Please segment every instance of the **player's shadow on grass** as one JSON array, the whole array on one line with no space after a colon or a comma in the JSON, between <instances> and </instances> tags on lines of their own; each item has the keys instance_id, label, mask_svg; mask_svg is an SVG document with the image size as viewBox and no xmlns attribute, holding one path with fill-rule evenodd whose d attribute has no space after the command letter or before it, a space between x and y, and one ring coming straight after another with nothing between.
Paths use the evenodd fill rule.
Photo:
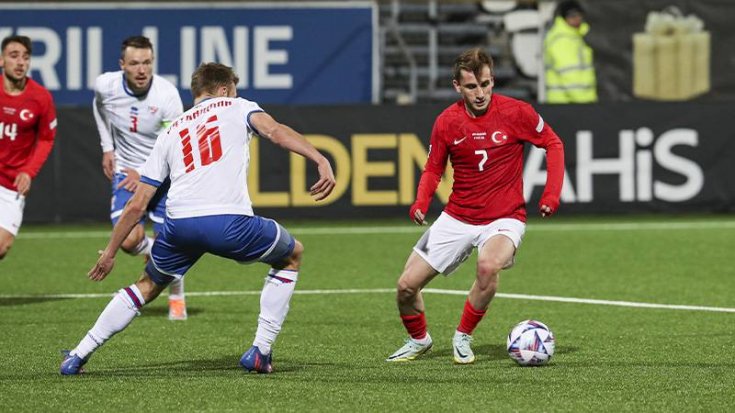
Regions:
<instances>
[{"instance_id":1,"label":"player's shadow on grass","mask_svg":"<svg viewBox=\"0 0 735 413\"><path fill-rule=\"evenodd\" d=\"M6 297L4 298L0 298L0 307L8 307L15 306L32 304L36 304L57 301L66 300L69 298L59 297Z\"/></svg>"},{"instance_id":2,"label":"player's shadow on grass","mask_svg":"<svg viewBox=\"0 0 735 413\"><path fill-rule=\"evenodd\" d=\"M483 358L494 360L506 359L508 355L504 345L494 344L483 344L485 345L473 346L472 349L475 355L482 355ZM440 358L453 357L453 351L451 347L437 349L435 345L431 352L422 357L431 358Z\"/></svg>"},{"instance_id":3,"label":"player's shadow on grass","mask_svg":"<svg viewBox=\"0 0 735 413\"><path fill-rule=\"evenodd\" d=\"M556 346L555 351L555 355L573 353L579 351L579 347L575 346Z\"/></svg>"},{"instance_id":4,"label":"player's shadow on grass","mask_svg":"<svg viewBox=\"0 0 735 413\"><path fill-rule=\"evenodd\" d=\"M503 360L509 358L505 345L497 344L483 344L485 345L473 346L473 352L477 355L485 359L496 360ZM431 358L438 358L453 357L453 351L451 347L447 348L437 349L435 345L434 350L422 357ZM555 355L564 354L577 352L580 348L573 346L563 346L555 348Z\"/></svg>"},{"instance_id":5,"label":"player's shadow on grass","mask_svg":"<svg viewBox=\"0 0 735 413\"><path fill-rule=\"evenodd\" d=\"M95 371L93 367L89 367L85 377L90 378L95 377L99 378L120 377L165 377L170 376L174 377L189 376L229 376L240 373L247 375L251 374L243 369L239 364L240 355L234 354L212 359L186 360L150 364L99 370ZM274 368L277 373L281 374L304 370L306 366L294 365L286 359L274 361Z\"/></svg>"}]
</instances>

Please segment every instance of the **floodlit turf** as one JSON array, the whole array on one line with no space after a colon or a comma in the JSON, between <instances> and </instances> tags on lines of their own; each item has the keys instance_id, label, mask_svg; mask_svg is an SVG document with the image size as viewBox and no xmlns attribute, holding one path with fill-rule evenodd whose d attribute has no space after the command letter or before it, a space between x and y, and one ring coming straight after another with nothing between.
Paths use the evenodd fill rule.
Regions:
<instances>
[{"instance_id":1,"label":"floodlit turf","mask_svg":"<svg viewBox=\"0 0 735 413\"><path fill-rule=\"evenodd\" d=\"M274 375L248 375L238 368L239 357L250 346L256 326L258 295L266 269L264 265L241 266L212 256L203 258L186 277L188 292L242 292L238 295L189 295L189 321L168 322L164 298L149 305L127 330L110 340L87 364L87 375L61 378L58 373L61 349L75 347L110 298L70 298L62 294L110 294L134 281L142 269L142 259L120 255L114 273L100 284L89 281L84 276L105 243L108 227L24 227L9 257L0 263L0 400L3 411L440 411L730 411L735 404L733 346L735 339L735 268L731 263L735 238L735 219L724 217L681 217L666 218L563 219L531 222L513 269L502 274L500 293L719 308L731 312L644 308L498 297L475 333L476 364L461 367L452 363L451 338L465 299L462 295L426 293L427 319L435 343L433 352L411 363L389 364L383 360L401 345L405 334L395 309L393 287L410 249L419 236L407 222L286 224L307 247L297 291L312 293L294 295L290 313L274 351ZM557 352L548 367L518 368L505 352L506 335L515 322L534 317L548 324L557 337ZM429 288L467 291L473 278L474 256L450 278L437 278ZM374 230L350 233L353 226Z\"/></svg>"}]
</instances>

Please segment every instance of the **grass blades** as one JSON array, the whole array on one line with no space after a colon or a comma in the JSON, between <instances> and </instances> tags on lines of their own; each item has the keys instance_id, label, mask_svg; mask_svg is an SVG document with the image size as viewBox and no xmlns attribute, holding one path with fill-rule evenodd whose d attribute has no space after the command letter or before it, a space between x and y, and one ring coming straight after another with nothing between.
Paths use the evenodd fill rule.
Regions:
<instances>
[{"instance_id":1,"label":"grass blades","mask_svg":"<svg viewBox=\"0 0 735 413\"><path fill-rule=\"evenodd\" d=\"M735 219L720 217L573 219L530 222L514 268L501 274L500 294L474 335L475 365L461 366L452 364L451 338L459 320L465 296L474 279L474 256L451 277L438 277L428 287L441 291L424 293L429 328L435 343L433 351L411 363L390 364L382 361L402 344L405 334L394 303L394 284L419 233L406 222L337 223L338 231L326 223L285 223L306 246L305 260L289 315L274 349L275 375L248 375L237 366L240 355L251 345L256 326L260 291L267 268L263 265L244 266L206 255L186 276L189 321L168 322L165 298L149 304L129 328L111 339L87 364L87 374L77 377L59 376L60 349L73 348L90 327L115 291L135 281L143 268L142 259L120 255L114 271L103 283L92 283L85 274L106 242L107 227L24 227L10 255L0 265L0 405L8 411L358 411L729 411L735 402L733 346L735 271L729 255L735 242ZM557 352L548 367L520 368L505 353L505 337L514 324L529 317L545 322L557 336ZM518 299L507 294L715 307L723 311L697 311ZM80 294L74 299L60 294Z\"/></svg>"}]
</instances>

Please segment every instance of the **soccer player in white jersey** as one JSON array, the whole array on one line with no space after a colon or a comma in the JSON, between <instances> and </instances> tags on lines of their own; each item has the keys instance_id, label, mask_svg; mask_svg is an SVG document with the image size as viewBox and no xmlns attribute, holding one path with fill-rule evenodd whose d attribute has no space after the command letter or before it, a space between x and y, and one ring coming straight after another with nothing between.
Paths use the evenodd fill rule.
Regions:
<instances>
[{"instance_id":1,"label":"soccer player in white jersey","mask_svg":"<svg viewBox=\"0 0 735 413\"><path fill-rule=\"evenodd\" d=\"M132 196L140 178L139 171L152 150L158 136L171 121L183 113L183 105L176 87L165 79L153 73L152 68L154 57L152 44L148 38L141 36L133 36L124 40L121 47L120 71L104 73L96 79L93 109L103 152L103 171L112 184L111 219L113 225L117 222L124 206ZM145 216L122 243L122 248L127 254L148 256L154 240L146 236L144 228ZM183 320L187 318L183 281L174 281L169 288L169 320ZM159 190L148 206L148 216L152 222L154 233L158 234L161 230L165 213L167 182Z\"/></svg>"},{"instance_id":2,"label":"soccer player in white jersey","mask_svg":"<svg viewBox=\"0 0 735 413\"><path fill-rule=\"evenodd\" d=\"M150 259L140 280L118 292L77 347L66 354L60 369L62 375L78 375L93 352L111 337L128 326L144 305L154 300L171 281L182 278L195 262L207 252L243 263L259 261L270 265L261 296L257 331L252 345L240 359L241 366L249 372L272 373L272 346L284 322L298 276L303 246L275 221L254 215L247 187L247 171L250 157L248 145L253 133L268 139L285 149L299 154L314 162L318 169L319 179L309 190L317 201L329 196L336 184L330 162L299 134L289 127L276 121L255 103L235 97L238 78L231 68L217 63L208 63L200 66L192 76L192 93L195 97L194 106L177 119L160 135L150 156L142 169L141 181L114 228L109 242L96 264L88 273L90 280L101 281L111 272L116 254L128 234L138 222L157 189L168 176L171 180L163 232L155 239Z\"/></svg>"}]
</instances>

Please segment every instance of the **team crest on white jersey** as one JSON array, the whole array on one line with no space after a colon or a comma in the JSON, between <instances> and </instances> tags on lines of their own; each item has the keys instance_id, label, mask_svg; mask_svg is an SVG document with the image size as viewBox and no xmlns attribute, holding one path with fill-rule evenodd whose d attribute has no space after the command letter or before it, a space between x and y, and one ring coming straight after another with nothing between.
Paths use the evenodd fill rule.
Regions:
<instances>
[{"instance_id":1,"label":"team crest on white jersey","mask_svg":"<svg viewBox=\"0 0 735 413\"><path fill-rule=\"evenodd\" d=\"M95 118L100 135L103 150L115 150L116 171L120 172L125 168L140 168L150 154L158 136L168 123L183 113L183 105L175 85L156 74L149 90L145 96L131 96L125 86L125 79L122 71L102 73L95 81L95 98L94 102Z\"/></svg>"}]
</instances>

